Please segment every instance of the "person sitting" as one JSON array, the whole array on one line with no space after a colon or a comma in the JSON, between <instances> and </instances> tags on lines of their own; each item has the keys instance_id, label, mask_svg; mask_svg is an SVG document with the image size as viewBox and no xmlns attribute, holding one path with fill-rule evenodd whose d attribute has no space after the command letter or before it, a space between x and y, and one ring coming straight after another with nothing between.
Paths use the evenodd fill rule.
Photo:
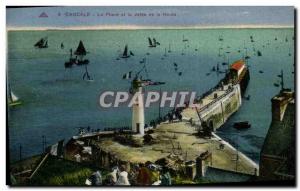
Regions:
<instances>
[{"instance_id":1,"label":"person sitting","mask_svg":"<svg viewBox=\"0 0 300 191\"><path fill-rule=\"evenodd\" d=\"M164 186L168 186L172 185L172 183L171 176L166 167L163 167L162 170L161 181L161 185Z\"/></svg>"},{"instance_id":2,"label":"person sitting","mask_svg":"<svg viewBox=\"0 0 300 191\"><path fill-rule=\"evenodd\" d=\"M117 166L112 168L112 172L110 172L107 176L104 184L107 185L115 185L117 181L118 177L118 172L119 170Z\"/></svg>"},{"instance_id":3,"label":"person sitting","mask_svg":"<svg viewBox=\"0 0 300 191\"><path fill-rule=\"evenodd\" d=\"M151 173L149 169L143 164L141 163L139 166L140 168L138 172L137 179L137 185L145 186L150 185L151 185Z\"/></svg>"},{"instance_id":4,"label":"person sitting","mask_svg":"<svg viewBox=\"0 0 300 191\"><path fill-rule=\"evenodd\" d=\"M128 178L128 173L124 170L126 169L124 165L121 165L120 168L119 174L118 172L119 177L115 185L120 185L122 186L126 185L130 185Z\"/></svg>"}]
</instances>

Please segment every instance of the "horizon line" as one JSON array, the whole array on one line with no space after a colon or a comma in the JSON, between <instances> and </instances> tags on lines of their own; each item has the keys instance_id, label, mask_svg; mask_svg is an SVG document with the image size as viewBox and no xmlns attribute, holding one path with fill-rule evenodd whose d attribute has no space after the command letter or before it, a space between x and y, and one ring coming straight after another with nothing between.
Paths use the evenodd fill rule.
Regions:
<instances>
[{"instance_id":1,"label":"horizon line","mask_svg":"<svg viewBox=\"0 0 300 191\"><path fill-rule=\"evenodd\" d=\"M294 25L217 25L213 26L211 25L201 26L197 25L191 26L153 26L127 25L103 25L99 26L81 26L59 27L21 27L7 26L6 29L8 31L37 31L58 30L135 30L156 29L261 29L259 28L263 29L290 28L294 28Z\"/></svg>"}]
</instances>

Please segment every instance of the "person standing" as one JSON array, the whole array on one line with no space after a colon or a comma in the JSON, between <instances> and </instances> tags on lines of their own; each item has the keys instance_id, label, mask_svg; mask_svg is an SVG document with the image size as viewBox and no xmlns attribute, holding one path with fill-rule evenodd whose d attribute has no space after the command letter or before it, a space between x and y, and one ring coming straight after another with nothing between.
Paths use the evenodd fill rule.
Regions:
<instances>
[{"instance_id":1,"label":"person standing","mask_svg":"<svg viewBox=\"0 0 300 191\"><path fill-rule=\"evenodd\" d=\"M168 186L172 185L172 183L171 176L166 167L163 167L162 171L161 180L161 186Z\"/></svg>"}]
</instances>

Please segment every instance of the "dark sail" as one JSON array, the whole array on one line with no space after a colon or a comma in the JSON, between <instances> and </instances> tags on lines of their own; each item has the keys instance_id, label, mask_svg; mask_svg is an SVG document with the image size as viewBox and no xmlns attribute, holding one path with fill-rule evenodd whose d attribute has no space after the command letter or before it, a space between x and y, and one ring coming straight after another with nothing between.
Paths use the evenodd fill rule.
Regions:
<instances>
[{"instance_id":1,"label":"dark sail","mask_svg":"<svg viewBox=\"0 0 300 191\"><path fill-rule=\"evenodd\" d=\"M128 57L128 46L126 45L123 53L123 57Z\"/></svg>"},{"instance_id":2,"label":"dark sail","mask_svg":"<svg viewBox=\"0 0 300 191\"><path fill-rule=\"evenodd\" d=\"M41 38L35 45L34 43L34 47L39 48L47 48L48 46L48 41L46 37L45 38Z\"/></svg>"},{"instance_id":3,"label":"dark sail","mask_svg":"<svg viewBox=\"0 0 300 191\"><path fill-rule=\"evenodd\" d=\"M153 46L152 41L148 36L149 46Z\"/></svg>"},{"instance_id":4,"label":"dark sail","mask_svg":"<svg viewBox=\"0 0 300 191\"><path fill-rule=\"evenodd\" d=\"M153 38L154 45L158 44L157 43L155 38Z\"/></svg>"},{"instance_id":5,"label":"dark sail","mask_svg":"<svg viewBox=\"0 0 300 191\"><path fill-rule=\"evenodd\" d=\"M77 55L86 55L87 53L87 52L82 42L83 41L80 41L78 46L77 49L74 54Z\"/></svg>"},{"instance_id":6,"label":"dark sail","mask_svg":"<svg viewBox=\"0 0 300 191\"><path fill-rule=\"evenodd\" d=\"M44 44L44 39L43 38L39 40L34 46L37 46L35 47L40 46Z\"/></svg>"},{"instance_id":7,"label":"dark sail","mask_svg":"<svg viewBox=\"0 0 300 191\"><path fill-rule=\"evenodd\" d=\"M262 56L262 53L259 51L257 51L257 54L258 56Z\"/></svg>"}]
</instances>

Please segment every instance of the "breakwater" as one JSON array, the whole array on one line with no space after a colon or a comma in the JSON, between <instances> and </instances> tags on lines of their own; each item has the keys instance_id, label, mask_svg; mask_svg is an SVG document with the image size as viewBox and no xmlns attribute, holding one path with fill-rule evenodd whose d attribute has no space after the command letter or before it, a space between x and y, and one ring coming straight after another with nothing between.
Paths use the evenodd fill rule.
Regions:
<instances>
[{"instance_id":1,"label":"breakwater","mask_svg":"<svg viewBox=\"0 0 300 191\"><path fill-rule=\"evenodd\" d=\"M198 111L198 113L202 120L207 122L208 124L214 131L225 123L226 121L232 114L238 110L242 103L240 86L241 85L237 84L233 86L222 87L224 88L217 90L207 97L204 99L212 100L208 104L202 107ZM208 101L206 100L202 100L202 102Z\"/></svg>"},{"instance_id":2,"label":"breakwater","mask_svg":"<svg viewBox=\"0 0 300 191\"><path fill-rule=\"evenodd\" d=\"M229 85L224 85L216 89L201 99L199 101L196 105L196 108L187 108L183 110L182 114L184 119L190 120L190 119L201 126L205 123L209 126L212 131L214 131L223 125L231 115L237 111L242 104L241 89L239 84L231 85L233 84L227 84Z\"/></svg>"}]
</instances>

